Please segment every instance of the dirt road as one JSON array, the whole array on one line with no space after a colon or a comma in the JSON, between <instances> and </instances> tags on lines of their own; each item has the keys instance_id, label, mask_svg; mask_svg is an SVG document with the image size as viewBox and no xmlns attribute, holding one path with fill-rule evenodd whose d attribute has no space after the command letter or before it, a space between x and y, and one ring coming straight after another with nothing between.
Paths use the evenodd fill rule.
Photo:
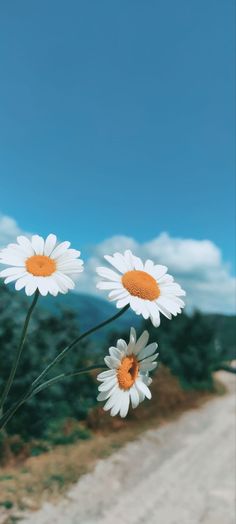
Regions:
<instances>
[{"instance_id":1,"label":"dirt road","mask_svg":"<svg viewBox=\"0 0 236 524\"><path fill-rule=\"evenodd\" d=\"M231 388L228 394L210 401L200 409L187 412L177 420L158 429L147 431L138 440L127 445L108 459L99 461L94 472L83 476L57 507L46 503L42 510L30 516L23 524L171 524L235 524L234 498L235 484L235 393L234 389L235 377L222 375Z\"/></svg>"}]
</instances>

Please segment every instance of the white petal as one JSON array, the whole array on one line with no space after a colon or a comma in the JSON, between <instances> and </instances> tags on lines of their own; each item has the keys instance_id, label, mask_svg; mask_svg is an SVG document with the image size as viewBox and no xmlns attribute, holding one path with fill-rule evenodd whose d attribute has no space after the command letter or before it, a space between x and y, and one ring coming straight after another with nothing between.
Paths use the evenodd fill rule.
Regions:
<instances>
[{"instance_id":1,"label":"white petal","mask_svg":"<svg viewBox=\"0 0 236 524\"><path fill-rule=\"evenodd\" d=\"M152 362L156 360L159 354L160 353L155 352L157 353L155 353L152 355L151 355L148 357L142 360L142 363Z\"/></svg>"},{"instance_id":2,"label":"white petal","mask_svg":"<svg viewBox=\"0 0 236 524\"><path fill-rule=\"evenodd\" d=\"M123 390L118 388L115 393L114 402L113 408L112 408L110 413L112 417L118 414L121 408L123 396L124 391Z\"/></svg>"},{"instance_id":3,"label":"white petal","mask_svg":"<svg viewBox=\"0 0 236 524\"><path fill-rule=\"evenodd\" d=\"M150 378L148 374L148 373L145 372L145 374L141 374L141 379L145 384L149 386L152 382L151 376Z\"/></svg>"},{"instance_id":4,"label":"white petal","mask_svg":"<svg viewBox=\"0 0 236 524\"><path fill-rule=\"evenodd\" d=\"M81 252L77 250L73 249L69 248L71 249L68 249L57 258L57 263L61 263L60 264L68 262L74 261L80 257Z\"/></svg>"},{"instance_id":5,"label":"white petal","mask_svg":"<svg viewBox=\"0 0 236 524\"><path fill-rule=\"evenodd\" d=\"M135 350L135 354L137 354L147 345L149 338L149 334L147 330L145 330L139 338L136 343Z\"/></svg>"},{"instance_id":6,"label":"white petal","mask_svg":"<svg viewBox=\"0 0 236 524\"><path fill-rule=\"evenodd\" d=\"M152 396L150 391L148 387L141 379L137 380L136 381L136 386L140 392L141 391L148 399L151 399Z\"/></svg>"},{"instance_id":7,"label":"white petal","mask_svg":"<svg viewBox=\"0 0 236 524\"><path fill-rule=\"evenodd\" d=\"M52 296L57 296L57 295L60 290L58 285L54 278L53 274L52 276L47 277L47 281L48 291Z\"/></svg>"},{"instance_id":8,"label":"white petal","mask_svg":"<svg viewBox=\"0 0 236 524\"><path fill-rule=\"evenodd\" d=\"M41 295L44 296L46 296L47 295L49 290L48 281L48 277L37 277L37 286Z\"/></svg>"},{"instance_id":9,"label":"white petal","mask_svg":"<svg viewBox=\"0 0 236 524\"><path fill-rule=\"evenodd\" d=\"M2 251L1 256L0 263L7 265L20 267L24 267L25 265L25 257L21 256L23 255L18 255L20 256L10 253L3 253Z\"/></svg>"},{"instance_id":10,"label":"white petal","mask_svg":"<svg viewBox=\"0 0 236 524\"><path fill-rule=\"evenodd\" d=\"M169 274L165 274L164 276L158 279L158 284L160 285L165 284L169 284L174 282L174 278L170 275Z\"/></svg>"},{"instance_id":11,"label":"white petal","mask_svg":"<svg viewBox=\"0 0 236 524\"><path fill-rule=\"evenodd\" d=\"M150 300L147 304L148 309L150 313L150 318L154 326L156 327L160 325L160 317L159 308L157 302L152 301L151 303Z\"/></svg>"},{"instance_id":12,"label":"white petal","mask_svg":"<svg viewBox=\"0 0 236 524\"><path fill-rule=\"evenodd\" d=\"M105 362L108 367L112 369L117 368L120 366L120 360L117 359L109 356L106 356L104 359Z\"/></svg>"},{"instance_id":13,"label":"white petal","mask_svg":"<svg viewBox=\"0 0 236 524\"><path fill-rule=\"evenodd\" d=\"M105 371L104 371L97 375L97 379L98 381L102 381L107 378L112 376L116 376L116 371L112 369L110 369Z\"/></svg>"},{"instance_id":14,"label":"white petal","mask_svg":"<svg viewBox=\"0 0 236 524\"><path fill-rule=\"evenodd\" d=\"M143 303L143 299L141 299L138 297L130 296L130 306L133 311L138 315L140 315L142 310Z\"/></svg>"},{"instance_id":15,"label":"white petal","mask_svg":"<svg viewBox=\"0 0 236 524\"><path fill-rule=\"evenodd\" d=\"M65 274L70 275L80 273L83 271L83 264L82 260L75 260L68 262L62 263L62 264L57 260L57 270Z\"/></svg>"},{"instance_id":16,"label":"white petal","mask_svg":"<svg viewBox=\"0 0 236 524\"><path fill-rule=\"evenodd\" d=\"M130 355L134 353L135 351L135 343L134 339L131 338L131 342L130 340L127 348L127 355Z\"/></svg>"},{"instance_id":17,"label":"white petal","mask_svg":"<svg viewBox=\"0 0 236 524\"><path fill-rule=\"evenodd\" d=\"M147 361L147 363L145 360L140 363L140 371L143 372L149 372L153 370L157 367L157 362L151 362Z\"/></svg>"},{"instance_id":18,"label":"white petal","mask_svg":"<svg viewBox=\"0 0 236 524\"><path fill-rule=\"evenodd\" d=\"M186 295L185 291L176 283L173 283L169 284L159 284L161 295L169 295L184 296Z\"/></svg>"},{"instance_id":19,"label":"white petal","mask_svg":"<svg viewBox=\"0 0 236 524\"><path fill-rule=\"evenodd\" d=\"M102 290L115 289L123 289L123 285L117 282L106 282L100 281L102 282L98 282L96 286L97 288Z\"/></svg>"},{"instance_id":20,"label":"white petal","mask_svg":"<svg viewBox=\"0 0 236 524\"><path fill-rule=\"evenodd\" d=\"M127 343L122 339L118 339L117 342L117 348L121 351L125 353L127 352Z\"/></svg>"},{"instance_id":21,"label":"white petal","mask_svg":"<svg viewBox=\"0 0 236 524\"><path fill-rule=\"evenodd\" d=\"M162 305L165 309L171 313L171 314L176 315L176 314L181 312L180 306L177 305L170 297L164 296L160 296L157 300L157 304L158 304Z\"/></svg>"},{"instance_id":22,"label":"white petal","mask_svg":"<svg viewBox=\"0 0 236 524\"><path fill-rule=\"evenodd\" d=\"M37 288L37 284L34 278L35 277L29 277L28 281L25 287L25 292L27 296L31 296L35 292Z\"/></svg>"},{"instance_id":23,"label":"white petal","mask_svg":"<svg viewBox=\"0 0 236 524\"><path fill-rule=\"evenodd\" d=\"M129 293L123 289L116 289L111 291L108 296L110 301L115 301L123 299L129 297Z\"/></svg>"},{"instance_id":24,"label":"white petal","mask_svg":"<svg viewBox=\"0 0 236 524\"><path fill-rule=\"evenodd\" d=\"M152 343L148 345L138 352L138 361L139 361L152 355L154 354L158 346L158 344L156 343Z\"/></svg>"},{"instance_id":25,"label":"white petal","mask_svg":"<svg viewBox=\"0 0 236 524\"><path fill-rule=\"evenodd\" d=\"M119 271L122 273L124 273L128 271L128 267L124 257L123 255L119 253L115 253L113 256L105 255L104 258L114 267Z\"/></svg>"},{"instance_id":26,"label":"white petal","mask_svg":"<svg viewBox=\"0 0 236 524\"><path fill-rule=\"evenodd\" d=\"M103 401L110 397L112 393L116 391L118 388L118 384L116 384L112 389L107 391L103 391L98 394L97 399L99 401Z\"/></svg>"},{"instance_id":27,"label":"white petal","mask_svg":"<svg viewBox=\"0 0 236 524\"><path fill-rule=\"evenodd\" d=\"M120 410L121 404L121 397L119 396L118 398L118 395L111 410L110 415L113 417L117 415Z\"/></svg>"},{"instance_id":28,"label":"white petal","mask_svg":"<svg viewBox=\"0 0 236 524\"><path fill-rule=\"evenodd\" d=\"M160 325L160 314L158 313L159 314L154 317L155 316L151 316L151 321L154 327L159 327Z\"/></svg>"},{"instance_id":29,"label":"white petal","mask_svg":"<svg viewBox=\"0 0 236 524\"><path fill-rule=\"evenodd\" d=\"M21 235L17 237L17 240L20 245L24 250L27 256L29 257L34 255L34 250L30 241L28 238L22 235Z\"/></svg>"},{"instance_id":30,"label":"white petal","mask_svg":"<svg viewBox=\"0 0 236 524\"><path fill-rule=\"evenodd\" d=\"M18 291L22 289L26 286L28 282L32 280L32 279L31 275L27 274L19 278L15 284L15 289Z\"/></svg>"},{"instance_id":31,"label":"white petal","mask_svg":"<svg viewBox=\"0 0 236 524\"><path fill-rule=\"evenodd\" d=\"M159 310L166 318L171 319L172 319L172 316L170 312L165 309L167 308L164 308L158 301L157 304Z\"/></svg>"},{"instance_id":32,"label":"white petal","mask_svg":"<svg viewBox=\"0 0 236 524\"><path fill-rule=\"evenodd\" d=\"M66 241L61 243L52 251L51 256L51 258L56 260L57 259L61 256L60 255L64 253L70 246L70 242Z\"/></svg>"},{"instance_id":33,"label":"white petal","mask_svg":"<svg viewBox=\"0 0 236 524\"><path fill-rule=\"evenodd\" d=\"M130 395L132 407L134 410L139 404L139 395L135 386L136 385L133 385L130 390Z\"/></svg>"},{"instance_id":34,"label":"white petal","mask_svg":"<svg viewBox=\"0 0 236 524\"><path fill-rule=\"evenodd\" d=\"M34 250L35 254L39 255L43 255L44 251L44 241L42 237L38 235L33 235L31 241L32 246Z\"/></svg>"},{"instance_id":35,"label":"white petal","mask_svg":"<svg viewBox=\"0 0 236 524\"><path fill-rule=\"evenodd\" d=\"M123 354L118 348L114 347L110 347L109 350L110 356L118 359L121 360L121 359L123 355Z\"/></svg>"},{"instance_id":36,"label":"white petal","mask_svg":"<svg viewBox=\"0 0 236 524\"><path fill-rule=\"evenodd\" d=\"M154 265L154 273L157 280L159 281L159 279L163 277L166 273L168 269L166 266L162 265Z\"/></svg>"},{"instance_id":37,"label":"white petal","mask_svg":"<svg viewBox=\"0 0 236 524\"><path fill-rule=\"evenodd\" d=\"M111 376L113 377L109 377L102 382L98 387L98 390L101 391L107 391L112 389L117 382L116 376Z\"/></svg>"},{"instance_id":38,"label":"white petal","mask_svg":"<svg viewBox=\"0 0 236 524\"><path fill-rule=\"evenodd\" d=\"M111 408L111 416L115 416L120 410L123 396L123 391L118 388L117 388L111 395L109 404L104 406L105 411Z\"/></svg>"},{"instance_id":39,"label":"white petal","mask_svg":"<svg viewBox=\"0 0 236 524\"><path fill-rule=\"evenodd\" d=\"M46 239L45 244L44 251L44 255L49 256L50 256L52 252L56 245L57 239L56 235L52 234L49 234Z\"/></svg>"},{"instance_id":40,"label":"white petal","mask_svg":"<svg viewBox=\"0 0 236 524\"><path fill-rule=\"evenodd\" d=\"M98 267L97 266L96 271L101 277L106 278L109 280L119 282L121 281L121 276L112 270L108 268L102 267Z\"/></svg>"},{"instance_id":41,"label":"white petal","mask_svg":"<svg viewBox=\"0 0 236 524\"><path fill-rule=\"evenodd\" d=\"M2 249L2 254L4 254L10 256L14 256L22 258L25 260L28 256L27 252L26 252L25 248L20 245L15 243L16 244L9 244L7 248L3 250Z\"/></svg>"},{"instance_id":42,"label":"white petal","mask_svg":"<svg viewBox=\"0 0 236 524\"><path fill-rule=\"evenodd\" d=\"M75 285L72 279L67 275L66 275L59 271L57 271L57 272L53 274L53 279L56 276L59 281L59 282L62 286L63 284L65 288L70 289L74 289Z\"/></svg>"},{"instance_id":43,"label":"white petal","mask_svg":"<svg viewBox=\"0 0 236 524\"><path fill-rule=\"evenodd\" d=\"M108 411L110 409L115 405L115 401L112 395L107 401L103 407L104 411Z\"/></svg>"},{"instance_id":44,"label":"white petal","mask_svg":"<svg viewBox=\"0 0 236 524\"><path fill-rule=\"evenodd\" d=\"M144 270L144 266L143 263L139 257L135 256L133 256L133 258L134 266L135 270L143 271Z\"/></svg>"},{"instance_id":45,"label":"white petal","mask_svg":"<svg viewBox=\"0 0 236 524\"><path fill-rule=\"evenodd\" d=\"M143 301L142 305L141 314L146 321L150 316L150 314L147 301Z\"/></svg>"},{"instance_id":46,"label":"white petal","mask_svg":"<svg viewBox=\"0 0 236 524\"><path fill-rule=\"evenodd\" d=\"M25 273L25 268L17 267L13 267L5 269L0 272L0 277L5 278L3 277L14 276L19 277L23 274Z\"/></svg>"},{"instance_id":47,"label":"white petal","mask_svg":"<svg viewBox=\"0 0 236 524\"><path fill-rule=\"evenodd\" d=\"M135 344L137 339L136 331L134 327L131 327L130 332L130 341L132 337L132 340L134 340Z\"/></svg>"},{"instance_id":48,"label":"white petal","mask_svg":"<svg viewBox=\"0 0 236 524\"><path fill-rule=\"evenodd\" d=\"M63 279L62 279L60 274L56 272L56 273L53 274L53 277L58 286L60 292L64 294L68 292L68 288Z\"/></svg>"},{"instance_id":49,"label":"white petal","mask_svg":"<svg viewBox=\"0 0 236 524\"><path fill-rule=\"evenodd\" d=\"M129 297L126 297L122 299L117 301L117 305L116 303L117 308L122 308L129 304Z\"/></svg>"},{"instance_id":50,"label":"white petal","mask_svg":"<svg viewBox=\"0 0 236 524\"><path fill-rule=\"evenodd\" d=\"M135 269L135 259L136 257L132 254L131 250L126 250L124 254L124 257L128 267L128 271Z\"/></svg>"},{"instance_id":51,"label":"white petal","mask_svg":"<svg viewBox=\"0 0 236 524\"><path fill-rule=\"evenodd\" d=\"M129 392L127 389L127 391L123 391L122 401L121 402L120 415L122 418L126 417L126 416L128 412L130 399Z\"/></svg>"}]
</instances>

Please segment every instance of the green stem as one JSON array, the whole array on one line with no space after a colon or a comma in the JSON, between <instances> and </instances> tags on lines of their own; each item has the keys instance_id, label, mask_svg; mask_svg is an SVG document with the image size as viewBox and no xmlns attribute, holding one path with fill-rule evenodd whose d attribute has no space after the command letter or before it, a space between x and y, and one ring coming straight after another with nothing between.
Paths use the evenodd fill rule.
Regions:
<instances>
[{"instance_id":1,"label":"green stem","mask_svg":"<svg viewBox=\"0 0 236 524\"><path fill-rule=\"evenodd\" d=\"M75 345L81 341L86 337L90 335L103 327L104 327L121 316L121 315L125 313L129 307L129 305L128 305L123 308L116 314L107 320L103 322L92 328L80 336L78 337L73 341L57 355L57 356L44 370L34 381L32 384L32 387L35 387L55 365L57 365Z\"/></svg>"},{"instance_id":2,"label":"green stem","mask_svg":"<svg viewBox=\"0 0 236 524\"><path fill-rule=\"evenodd\" d=\"M17 403L5 413L2 418L0 416L0 430L5 427L6 424L14 414L17 409L29 398L40 382L56 364L58 364L75 345L86 337L90 335L118 318L128 310L129 304L123 308L116 314L110 318L97 325L78 337L73 341L57 355L57 356L44 370L34 381L29 389ZM55 379L51 379L52 381Z\"/></svg>"},{"instance_id":3,"label":"green stem","mask_svg":"<svg viewBox=\"0 0 236 524\"><path fill-rule=\"evenodd\" d=\"M63 373L51 379L46 381L42 384L32 390L27 392L17 403L8 410L5 414L0 421L0 430L3 430L8 422L9 422L18 409L28 400L43 390L55 384L64 378L68 378L76 376L97 369L103 369L107 367L103 364L102 365L98 364L99 365L92 365L81 369L75 372L71 372Z\"/></svg>"},{"instance_id":4,"label":"green stem","mask_svg":"<svg viewBox=\"0 0 236 524\"><path fill-rule=\"evenodd\" d=\"M33 391L29 398L33 397L36 394L50 386L53 385L58 382L62 379L70 377L74 377L87 372L97 369L106 369L107 365L106 367L104 364L100 364L96 365L92 365L81 369L75 372L69 372L60 374L53 378L46 381L42 384L41 384L36 388Z\"/></svg>"},{"instance_id":5,"label":"green stem","mask_svg":"<svg viewBox=\"0 0 236 524\"><path fill-rule=\"evenodd\" d=\"M6 384L1 398L0 405L0 413L1 413L4 403L7 397L12 385L16 372L19 362L24 345L26 337L28 327L31 316L34 309L36 305L39 295L38 289L35 293L32 303L30 307L26 316L23 328L19 345L14 357L14 359L10 373L9 377Z\"/></svg>"}]
</instances>

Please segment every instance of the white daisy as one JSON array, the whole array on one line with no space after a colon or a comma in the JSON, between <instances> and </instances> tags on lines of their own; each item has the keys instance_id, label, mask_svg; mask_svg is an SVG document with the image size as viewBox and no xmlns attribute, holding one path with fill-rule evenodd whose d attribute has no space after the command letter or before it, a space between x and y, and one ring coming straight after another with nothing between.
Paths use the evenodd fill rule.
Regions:
<instances>
[{"instance_id":1,"label":"white daisy","mask_svg":"<svg viewBox=\"0 0 236 524\"><path fill-rule=\"evenodd\" d=\"M40 295L46 295L49 293L55 296L59 293L65 293L74 288L75 284L71 276L83 271L83 261L79 258L80 252L74 249L69 249L71 242L64 242L57 244L57 238L54 234L49 234L45 241L41 236L33 235L31 241L26 236L18 236L16 244L10 244L5 248L0 251L0 263L12 266L0 272L0 277L4 278L6 284L15 281L15 289L18 290L25 288L26 295L31 296L38 288Z\"/></svg>"},{"instance_id":2,"label":"white daisy","mask_svg":"<svg viewBox=\"0 0 236 524\"><path fill-rule=\"evenodd\" d=\"M109 352L110 356L106 356L104 360L106 364L110 369L101 373L97 377L98 381L102 382L98 388L100 392L97 398L100 401L107 401L104 406L104 410L111 410L111 415L115 417L119 412L121 417L126 417L131 401L132 408L136 408L145 398L151 399L151 393L148 386L151 384L152 380L148 375L150 371L156 368L157 364L156 359L159 353L155 353L157 346L156 342L148 345L149 334L145 330L137 341L135 328L131 328L130 333L130 339L128 345L123 339L118 339L116 347L110 347Z\"/></svg>"},{"instance_id":3,"label":"white daisy","mask_svg":"<svg viewBox=\"0 0 236 524\"><path fill-rule=\"evenodd\" d=\"M127 250L124 254L116 253L112 256L103 256L117 271L102 267L97 268L97 273L106 280L99 282L96 286L102 290L111 290L109 294L110 300L117 301L117 308L122 308L129 304L132 309L136 314L141 315L146 319L150 317L153 324L157 328L160 324L160 313L171 319L173 314L175 317L185 305L180 296L185 295L185 291L176 283L171 275L167 274L167 267L162 265L155 265L153 261L147 259L144 264L139 257L133 255L131 251Z\"/></svg>"}]
</instances>

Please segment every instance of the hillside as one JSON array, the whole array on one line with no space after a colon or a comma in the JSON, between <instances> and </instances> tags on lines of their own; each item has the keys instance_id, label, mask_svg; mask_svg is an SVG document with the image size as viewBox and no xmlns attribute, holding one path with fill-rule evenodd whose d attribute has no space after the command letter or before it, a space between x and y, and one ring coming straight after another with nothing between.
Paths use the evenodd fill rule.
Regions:
<instances>
[{"instance_id":1,"label":"hillside","mask_svg":"<svg viewBox=\"0 0 236 524\"><path fill-rule=\"evenodd\" d=\"M118 312L113 303L91 295L86 294L70 293L70 294L58 296L56 300L53 296L41 297L40 306L44 309L49 311L55 314L63 308L70 309L75 313L82 331L89 329L93 325L97 324ZM216 314L204 314L206 322L215 334L215 340L219 347L224 349L224 355L231 359L236 359L236 342L235 338L236 330L236 316L232 315ZM109 330L113 330L123 332L129 329L130 326L139 327L142 323L142 319L136 316L132 311L127 311L125 315L116 321L113 328L111 326L101 332L95 333L95 338L103 339Z\"/></svg>"},{"instance_id":2,"label":"hillside","mask_svg":"<svg viewBox=\"0 0 236 524\"><path fill-rule=\"evenodd\" d=\"M55 315L59 315L62 310L72 310L82 333L83 332L95 325L116 314L117 310L115 306L107 300L87 294L80 294L73 292L65 295L59 295L55 298L50 295L46 297L40 297L38 307L43 312ZM212 329L215 335L215 341L221 351L222 348L225 356L230 360L236 358L236 315L212 314L204 314L206 324ZM102 341L106 339L109 332L118 331L122 333L126 332L132 326L137 327L142 325L142 319L134 314L132 311L128 311L113 324L92 336L94 340L98 339ZM27 305L31 302L30 298L26 297L23 292L17 294L13 291L12 298L15 294L15 300L20 307L18 308L23 315L23 310L27 310ZM4 296L10 291L5 286L0 284L0 290ZM0 296L0 308L1 306L1 294Z\"/></svg>"}]
</instances>

